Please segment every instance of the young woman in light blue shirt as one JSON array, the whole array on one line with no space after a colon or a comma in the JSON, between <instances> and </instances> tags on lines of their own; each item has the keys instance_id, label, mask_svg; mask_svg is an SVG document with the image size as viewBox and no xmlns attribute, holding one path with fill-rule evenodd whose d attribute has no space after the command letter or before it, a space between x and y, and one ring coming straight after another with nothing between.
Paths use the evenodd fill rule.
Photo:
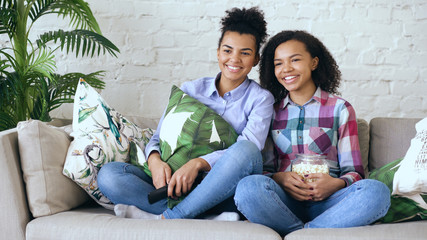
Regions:
<instances>
[{"instance_id":1,"label":"young woman in light blue shirt","mask_svg":"<svg viewBox=\"0 0 427 240\"><path fill-rule=\"evenodd\" d=\"M163 116L160 121L156 132L145 149L149 168L152 174L152 178L136 167L126 163L110 163L101 168L98 177L98 184L101 192L116 205L116 214L123 216L151 219L160 219L195 218L218 205L223 206L222 210L229 211L237 211L232 198L238 183L245 176L262 173L262 158L260 152L264 146L272 116L274 99L272 94L262 88L254 81L246 77L252 68L258 64L260 47L266 38L266 23L262 12L258 8L242 9L233 8L222 20L222 32L217 51L218 62L221 72L215 77L201 78L194 81L184 83L181 90L212 109L220 115L234 128L238 135L237 142L227 149L218 151L190 160L180 168L172 173L170 166L160 158L159 135L162 124ZM197 176L201 172L208 173L201 183L181 202L172 209L167 208L167 199L162 200L153 204L148 203L147 196L150 192L168 184L168 197L178 197L189 192Z\"/></svg>"}]
</instances>

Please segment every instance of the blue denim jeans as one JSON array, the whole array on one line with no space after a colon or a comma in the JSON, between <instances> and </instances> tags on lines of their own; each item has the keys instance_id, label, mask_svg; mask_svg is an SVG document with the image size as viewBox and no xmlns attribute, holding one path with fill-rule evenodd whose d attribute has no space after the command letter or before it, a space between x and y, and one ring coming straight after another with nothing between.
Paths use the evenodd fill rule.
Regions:
<instances>
[{"instance_id":1,"label":"blue denim jeans","mask_svg":"<svg viewBox=\"0 0 427 240\"><path fill-rule=\"evenodd\" d=\"M379 181L368 179L358 181L351 185L336 192L326 199L322 201L298 201L294 199L281 188L272 178L261 175L247 176L239 182L234 198L238 209L249 221L265 225L273 229L283 236L293 231L304 228L340 228L361 226L370 224L382 217L386 214L390 205L390 192L386 185Z\"/></svg>"},{"instance_id":2,"label":"blue denim jeans","mask_svg":"<svg viewBox=\"0 0 427 240\"><path fill-rule=\"evenodd\" d=\"M98 174L98 185L101 192L115 204L122 204L133 205L147 212L155 214L163 214L165 218L169 219L184 218L194 218L230 198L234 195L237 184L240 180L249 175L262 173L262 157L260 151L254 143L245 140L241 140L229 147L198 186L181 202L172 209L167 209L167 198L150 205L147 197L149 193L155 189L151 178L140 169L127 163L114 162L104 165ZM234 201L227 201L229 202L234 205ZM230 206L224 206L224 208L230 208Z\"/></svg>"}]
</instances>

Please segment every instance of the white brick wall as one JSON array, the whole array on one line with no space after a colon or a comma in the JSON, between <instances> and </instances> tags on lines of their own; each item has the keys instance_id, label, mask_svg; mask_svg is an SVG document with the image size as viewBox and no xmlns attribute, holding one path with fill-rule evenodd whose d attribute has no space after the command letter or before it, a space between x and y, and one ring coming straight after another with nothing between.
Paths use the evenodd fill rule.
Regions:
<instances>
[{"instance_id":1,"label":"white brick wall","mask_svg":"<svg viewBox=\"0 0 427 240\"><path fill-rule=\"evenodd\" d=\"M340 89L344 98L350 101L355 108L358 117L368 120L374 117L427 117L427 0L305 0L270 1L260 0L154 0L150 1L138 0L88 0L105 36L114 42L122 50L117 59L109 56L90 59L76 59L71 55L57 54L58 72L107 70L105 78L108 87L101 93L109 104L125 115L143 115L151 117L160 117L167 100L171 84L180 85L184 82L205 76L213 76L219 71L216 61L216 50L219 36L220 18L224 15L224 11L232 7L247 7L258 5L265 13L270 35L286 29L300 29L309 31L322 40L335 57L343 74L343 83ZM42 32L50 30L57 25L64 28L58 21L49 18L35 26ZM68 105L55 112L56 117L71 117L72 106ZM258 79L258 68L252 70L250 77Z\"/></svg>"}]
</instances>

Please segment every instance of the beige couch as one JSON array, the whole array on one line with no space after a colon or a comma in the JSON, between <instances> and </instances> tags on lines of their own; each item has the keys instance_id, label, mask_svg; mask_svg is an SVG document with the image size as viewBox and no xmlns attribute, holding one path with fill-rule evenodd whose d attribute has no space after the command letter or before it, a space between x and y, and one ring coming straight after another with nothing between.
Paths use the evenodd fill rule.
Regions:
<instances>
[{"instance_id":1,"label":"beige couch","mask_svg":"<svg viewBox=\"0 0 427 240\"><path fill-rule=\"evenodd\" d=\"M29 207L26 189L22 174L17 129L0 132L0 184L1 188L0 201L0 239L11 239L15 240L24 239L164 239L246 239L282 239L277 233L268 227L243 221L233 222L226 222L207 220L150 220L126 219L115 217L112 211L100 207L92 202L86 203L74 209L65 211L42 217L33 218ZM365 120L359 120L359 134L362 153L366 166L366 170L377 168L404 155L410 144L410 140L415 134L414 124L420 119L386 118L377 118L370 121L369 125ZM427 221L419 221L393 224L378 224L364 227L335 229L303 229L287 235L284 239L341 239L427 239ZM130 119L142 127L155 127L157 122L136 117ZM60 121L55 123L61 125L65 123Z\"/></svg>"}]
</instances>

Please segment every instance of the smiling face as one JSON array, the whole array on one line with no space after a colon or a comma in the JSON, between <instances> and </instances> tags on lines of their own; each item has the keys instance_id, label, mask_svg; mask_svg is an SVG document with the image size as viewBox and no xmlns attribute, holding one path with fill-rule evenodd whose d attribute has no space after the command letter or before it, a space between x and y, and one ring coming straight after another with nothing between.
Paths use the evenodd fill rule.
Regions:
<instances>
[{"instance_id":1,"label":"smiling face","mask_svg":"<svg viewBox=\"0 0 427 240\"><path fill-rule=\"evenodd\" d=\"M219 48L218 47L217 54L219 67L221 71L221 82L229 85L233 85L236 87L242 83L246 78L248 74L254 66L258 63L259 57L256 52L256 42L255 37L250 34L242 34L235 32L229 31L225 33Z\"/></svg>"},{"instance_id":2,"label":"smiling face","mask_svg":"<svg viewBox=\"0 0 427 240\"><path fill-rule=\"evenodd\" d=\"M301 105L307 102L313 95L316 89L316 87L312 78L312 71L316 69L319 60L317 57L313 58L307 50L305 44L299 41L294 40L290 40L281 44L276 48L274 57L275 75L280 84L282 84L288 91L292 100L296 103Z\"/></svg>"}]
</instances>

